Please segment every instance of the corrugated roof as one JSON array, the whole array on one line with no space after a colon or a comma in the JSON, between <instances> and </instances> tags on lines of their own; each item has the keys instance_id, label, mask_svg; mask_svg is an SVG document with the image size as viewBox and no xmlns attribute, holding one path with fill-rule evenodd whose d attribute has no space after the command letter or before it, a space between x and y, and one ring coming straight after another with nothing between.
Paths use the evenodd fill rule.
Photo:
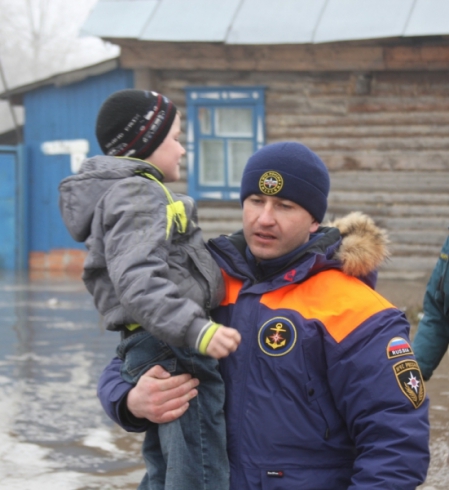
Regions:
<instances>
[{"instance_id":1,"label":"corrugated roof","mask_svg":"<svg viewBox=\"0 0 449 490\"><path fill-rule=\"evenodd\" d=\"M216 1L212 0L160 0L159 5L145 29L141 33L138 39L154 41L165 41L222 42L226 37L228 29L232 22L241 0Z\"/></svg>"},{"instance_id":2,"label":"corrugated roof","mask_svg":"<svg viewBox=\"0 0 449 490\"><path fill-rule=\"evenodd\" d=\"M83 33L106 38L130 38L149 41L194 42L220 42L228 44L279 44L316 43L406 36L449 35L449 0L209 0L99 0L82 29Z\"/></svg>"},{"instance_id":3,"label":"corrugated roof","mask_svg":"<svg viewBox=\"0 0 449 490\"><path fill-rule=\"evenodd\" d=\"M230 44L283 44L310 43L321 15L326 4L326 0L249 0L244 0L229 30L226 42Z\"/></svg>"},{"instance_id":4,"label":"corrugated roof","mask_svg":"<svg viewBox=\"0 0 449 490\"><path fill-rule=\"evenodd\" d=\"M96 5L88 17L81 29L81 34L92 34L99 37L134 38L139 36L151 18L154 11L159 4L159 0L125 0L103 1L100 0Z\"/></svg>"},{"instance_id":5,"label":"corrugated roof","mask_svg":"<svg viewBox=\"0 0 449 490\"><path fill-rule=\"evenodd\" d=\"M29 92L43 86L51 85L60 86L69 85L73 83L81 81L89 77L103 74L113 70L119 67L119 62L118 57L114 59L108 60L92 65L66 72L62 72L40 80L24 85L12 88L6 91L0 92L0 99L6 99L10 98L17 104L22 104L21 97L24 93Z\"/></svg>"},{"instance_id":6,"label":"corrugated roof","mask_svg":"<svg viewBox=\"0 0 449 490\"><path fill-rule=\"evenodd\" d=\"M314 42L326 42L375 38L402 36L408 19L415 0L329 0L322 18L318 25L314 38Z\"/></svg>"},{"instance_id":7,"label":"corrugated roof","mask_svg":"<svg viewBox=\"0 0 449 490\"><path fill-rule=\"evenodd\" d=\"M449 0L420 0L417 1L404 33L405 36L443 35L448 34L449 28Z\"/></svg>"}]
</instances>

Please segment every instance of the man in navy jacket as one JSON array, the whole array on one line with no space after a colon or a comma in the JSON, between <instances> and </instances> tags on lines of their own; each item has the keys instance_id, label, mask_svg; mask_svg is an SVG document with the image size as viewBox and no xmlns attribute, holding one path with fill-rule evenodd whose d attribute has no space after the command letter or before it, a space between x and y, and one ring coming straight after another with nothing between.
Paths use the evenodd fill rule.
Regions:
<instances>
[{"instance_id":1,"label":"man in navy jacket","mask_svg":"<svg viewBox=\"0 0 449 490\"><path fill-rule=\"evenodd\" d=\"M429 459L428 402L422 377L409 341L409 325L402 313L374 290L375 269L386 255L386 236L365 216L355 212L330 226L320 226L326 210L329 181L327 169L316 154L299 143L276 143L262 148L249 159L242 178L243 231L230 236L222 236L209 242L209 249L222 270L226 286L226 297L213 313L214 320L239 330L243 340L236 352L221 360L220 365L226 388L226 415L232 490L305 490L382 489L413 490L425 480ZM153 423L164 423L182 415L201 386L187 375L172 378L158 366L150 370L134 388L119 378L119 362L116 358L105 370L99 384L99 395L106 412L128 431L143 431Z\"/></svg>"}]
</instances>

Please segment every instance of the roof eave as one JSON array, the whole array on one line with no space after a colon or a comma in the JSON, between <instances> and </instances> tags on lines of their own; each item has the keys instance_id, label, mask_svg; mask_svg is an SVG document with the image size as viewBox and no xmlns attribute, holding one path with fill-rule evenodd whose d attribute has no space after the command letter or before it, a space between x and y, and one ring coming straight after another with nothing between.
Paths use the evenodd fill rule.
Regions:
<instances>
[{"instance_id":1,"label":"roof eave","mask_svg":"<svg viewBox=\"0 0 449 490\"><path fill-rule=\"evenodd\" d=\"M37 89L44 86L53 85L59 87L81 81L89 77L103 74L113 70L120 66L119 57L111 59L92 65L75 70L56 74L44 79L33 82L32 83L16 87L0 93L0 99L8 99L15 105L22 105L23 94Z\"/></svg>"}]
</instances>

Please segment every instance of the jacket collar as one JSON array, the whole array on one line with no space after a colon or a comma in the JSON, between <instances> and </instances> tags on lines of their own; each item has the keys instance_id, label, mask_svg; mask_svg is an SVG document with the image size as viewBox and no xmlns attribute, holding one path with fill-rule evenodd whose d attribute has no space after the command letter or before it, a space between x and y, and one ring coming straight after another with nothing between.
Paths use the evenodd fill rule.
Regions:
<instances>
[{"instance_id":1,"label":"jacket collar","mask_svg":"<svg viewBox=\"0 0 449 490\"><path fill-rule=\"evenodd\" d=\"M377 279L377 270L381 263L389 257L388 245L389 241L386 231L378 227L370 217L359 212L353 212L318 229L319 238L310 240L305 248L301 247L288 256L284 262L281 258L280 263L266 264L270 271L263 275L263 281L271 287L276 287L273 282L283 281L299 282L323 270L334 268L341 269L345 274L359 278L371 287L374 287ZM253 283L262 280L256 277L247 261L246 252L247 245L242 230L230 236L222 236L209 242L209 248L220 266L235 277L244 281L249 279Z\"/></svg>"},{"instance_id":2,"label":"jacket collar","mask_svg":"<svg viewBox=\"0 0 449 490\"><path fill-rule=\"evenodd\" d=\"M338 261L330 261L340 243L340 234L338 228L320 227L316 234L313 234L308 242L289 253L279 258L263 261L257 264L254 257L248 248L242 230L229 236L221 236L208 242L209 247L220 266L229 271L237 277L246 278L256 282L262 281L271 283L279 277L283 278L285 274L289 273L290 282L299 282L308 276L311 269L315 272L327 267L332 262L330 266L334 268L339 266Z\"/></svg>"}]
</instances>

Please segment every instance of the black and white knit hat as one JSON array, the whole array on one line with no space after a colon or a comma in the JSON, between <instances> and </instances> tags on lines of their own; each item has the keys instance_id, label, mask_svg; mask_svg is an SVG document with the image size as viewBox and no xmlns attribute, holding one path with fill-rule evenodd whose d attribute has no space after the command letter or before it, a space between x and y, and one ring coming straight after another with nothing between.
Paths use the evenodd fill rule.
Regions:
<instances>
[{"instance_id":1,"label":"black and white knit hat","mask_svg":"<svg viewBox=\"0 0 449 490\"><path fill-rule=\"evenodd\" d=\"M175 105L166 97L156 92L133 89L125 89L114 93L108 97L101 107L97 117L96 126L96 136L99 144L104 154L115 156L128 156L140 159L147 159L164 140L171 127L177 112Z\"/></svg>"}]
</instances>

